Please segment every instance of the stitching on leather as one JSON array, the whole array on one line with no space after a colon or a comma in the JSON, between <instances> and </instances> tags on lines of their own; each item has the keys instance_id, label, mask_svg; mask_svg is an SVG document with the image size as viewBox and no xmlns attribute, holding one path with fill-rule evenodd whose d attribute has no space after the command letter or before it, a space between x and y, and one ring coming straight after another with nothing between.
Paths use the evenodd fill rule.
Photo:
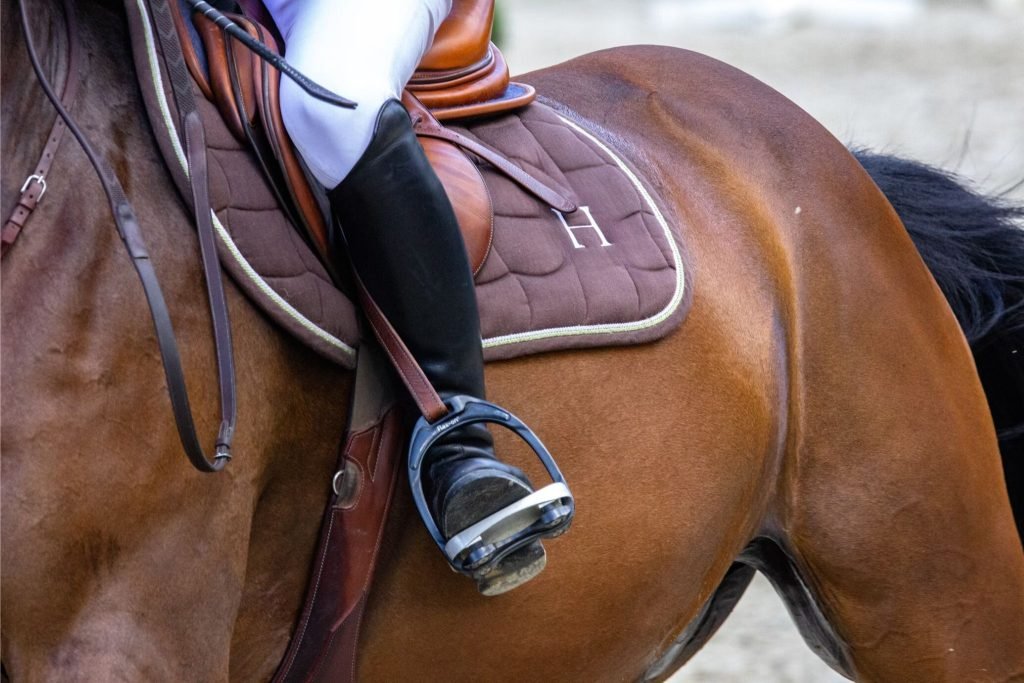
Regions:
<instances>
[{"instance_id":1,"label":"stitching on leather","mask_svg":"<svg viewBox=\"0 0 1024 683\"><path fill-rule=\"evenodd\" d=\"M281 676L282 679L286 678L302 645L305 632L312 614L312 609L316 603L316 599L323 570L330 545L330 538L336 513L332 510L331 516L327 533L327 541L324 547L310 604L310 611L304 616L301 628L297 633L297 637L295 641L297 644L289 659L288 663Z\"/></svg>"},{"instance_id":2,"label":"stitching on leather","mask_svg":"<svg viewBox=\"0 0 1024 683\"><path fill-rule=\"evenodd\" d=\"M486 194L488 201L488 205L491 209L490 214L490 224L488 236L488 241L481 261L478 267L473 273L474 277L482 270L491 252L494 240L495 220L495 215L493 197L477 164L470 162L470 164L475 171Z\"/></svg>"}]
</instances>

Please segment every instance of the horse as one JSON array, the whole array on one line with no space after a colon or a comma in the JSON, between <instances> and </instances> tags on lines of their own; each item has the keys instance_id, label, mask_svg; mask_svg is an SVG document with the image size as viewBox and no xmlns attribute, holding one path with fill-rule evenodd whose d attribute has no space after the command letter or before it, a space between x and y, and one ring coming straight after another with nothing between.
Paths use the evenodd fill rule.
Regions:
<instances>
[{"instance_id":1,"label":"horse","mask_svg":"<svg viewBox=\"0 0 1024 683\"><path fill-rule=\"evenodd\" d=\"M626 47L592 54L525 76L544 96L628 155L679 218L694 273L693 307L678 332L649 345L546 354L488 365L489 397L528 420L559 460L579 503L573 530L549 545L550 565L537 580L506 596L486 600L446 569L403 495L392 511L363 627L357 670L359 680L665 680L710 638L758 570L775 584L811 647L837 671L860 680L937 681L1008 680L1024 671L1024 561L1003 476L993 412L1014 421L1022 382L1007 380L1011 359L995 352L1019 338L1023 241L1011 222L1020 212L971 193L934 169L865 154L857 158L805 113L766 85L709 57L670 48ZM233 462L219 475L199 474L181 456L147 310L91 169L81 151L66 140L51 173L48 195L3 264L2 663L9 680L265 680L274 674L296 622L348 403L352 375L293 342L227 282L237 364L239 425ZM78 37L87 48L87 74L73 114L112 163L133 201L173 313L202 434L216 427L215 364L192 224L153 143L134 78L121 8L110 1L82 5ZM29 73L11 3L3 3L3 207L9 208L54 115ZM931 260L966 322L976 318L1002 386L990 409L965 334L921 254ZM60 12L48 3L32 3L33 21L58 82L65 49ZM864 165L901 207L902 221Z\"/></svg>"}]
</instances>

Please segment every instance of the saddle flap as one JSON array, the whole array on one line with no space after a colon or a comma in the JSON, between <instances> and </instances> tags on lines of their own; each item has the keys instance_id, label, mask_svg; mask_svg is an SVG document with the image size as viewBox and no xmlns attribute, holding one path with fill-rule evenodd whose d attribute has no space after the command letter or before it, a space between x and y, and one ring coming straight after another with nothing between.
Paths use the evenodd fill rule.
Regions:
<instances>
[{"instance_id":1,"label":"saddle flap","mask_svg":"<svg viewBox=\"0 0 1024 683\"><path fill-rule=\"evenodd\" d=\"M256 93L260 116L266 138L280 167L288 192L295 204L298 218L321 254L326 255L328 251L328 238L327 221L314 192L313 187L283 123L279 98L280 72L251 55L254 65L251 82ZM276 41L270 31L259 24L239 17L240 21L250 25L250 31L254 33L272 49L277 49Z\"/></svg>"},{"instance_id":2,"label":"saddle flap","mask_svg":"<svg viewBox=\"0 0 1024 683\"><path fill-rule=\"evenodd\" d=\"M479 169L459 147L445 140L421 136L419 140L432 166L440 179L453 206L462 234L470 264L474 275L481 269L490 251L493 237L493 208L489 192ZM415 120L424 119L434 120L431 114L416 98L407 91L403 97L403 103Z\"/></svg>"}]
</instances>

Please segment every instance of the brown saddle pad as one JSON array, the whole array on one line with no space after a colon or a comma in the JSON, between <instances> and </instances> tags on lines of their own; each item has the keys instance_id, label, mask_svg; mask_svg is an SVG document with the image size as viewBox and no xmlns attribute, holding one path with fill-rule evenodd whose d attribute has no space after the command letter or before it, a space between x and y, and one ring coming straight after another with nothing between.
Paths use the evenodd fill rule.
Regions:
<instances>
[{"instance_id":1,"label":"brown saddle pad","mask_svg":"<svg viewBox=\"0 0 1024 683\"><path fill-rule=\"evenodd\" d=\"M477 278L485 359L504 359L541 351L647 342L663 336L681 324L689 297L678 227L668 221L654 194L617 150L584 126L539 103L500 117L465 121L451 128L501 153L531 175L564 191L580 208L567 216L557 213L478 158L477 165L486 182L494 210L493 243ZM288 223L250 151L229 131L216 107L197 88L196 95L207 136L211 203L223 261L237 283L266 314L308 346L338 363L351 367L359 335L354 305L333 283L311 248ZM186 167L165 69L151 40L137 42L136 66L151 122L178 188L185 187Z\"/></svg>"}]
</instances>

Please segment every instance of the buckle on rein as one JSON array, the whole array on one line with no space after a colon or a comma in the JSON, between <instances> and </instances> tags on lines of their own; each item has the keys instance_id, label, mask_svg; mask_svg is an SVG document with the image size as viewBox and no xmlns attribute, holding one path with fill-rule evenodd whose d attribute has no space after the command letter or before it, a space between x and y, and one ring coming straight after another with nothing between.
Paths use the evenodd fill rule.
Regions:
<instances>
[{"instance_id":1,"label":"buckle on rein","mask_svg":"<svg viewBox=\"0 0 1024 683\"><path fill-rule=\"evenodd\" d=\"M492 403L469 396L456 396L445 402L451 411L434 424L420 416L411 435L408 459L408 475L415 505L432 539L445 556L454 571L475 578L485 575L490 568L514 551L541 537L553 537L564 533L571 523L575 510L574 499L565 479L550 453L532 430L514 415ZM510 430L526 443L544 466L551 479L551 483L457 533L445 541L430 511L423 491L422 464L426 454L437 441L456 428L472 423L491 423Z\"/></svg>"}]
</instances>

